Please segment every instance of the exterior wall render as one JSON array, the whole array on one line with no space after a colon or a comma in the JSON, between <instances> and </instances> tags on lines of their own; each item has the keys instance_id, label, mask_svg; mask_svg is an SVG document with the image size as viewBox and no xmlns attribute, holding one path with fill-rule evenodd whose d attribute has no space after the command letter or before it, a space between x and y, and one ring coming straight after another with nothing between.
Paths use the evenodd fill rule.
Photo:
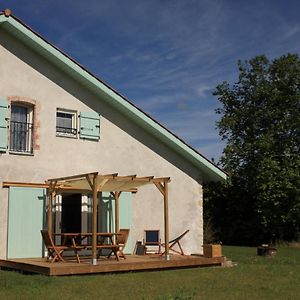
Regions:
<instances>
[{"instance_id":1,"label":"exterior wall render","mask_svg":"<svg viewBox=\"0 0 300 300\"><path fill-rule=\"evenodd\" d=\"M39 122L35 133L39 138L38 143L39 147L34 148L34 156L16 155L5 153L0 155L0 182L9 181L41 182L50 178L95 171L102 173L117 173L121 175L136 174L140 176L154 175L158 177L170 175L169 199L170 239L190 228L189 233L182 242L183 246L187 253L201 253L203 240L202 203L202 189L200 172L188 162L127 118L108 105L101 101L102 96L90 93L87 89L23 45L0 28L1 39L0 52L0 59L6 63L0 65L1 91L1 96L9 100L17 97L34 99L39 110L35 110L36 118ZM141 240L145 229L160 229L163 238L163 198L154 185L141 188L138 193L133 195L132 206L132 241ZM62 108L80 111L96 111L101 114L100 126L101 130L99 142L93 141L56 136L56 108ZM8 190L0 187L0 257L6 257Z\"/></svg>"}]
</instances>

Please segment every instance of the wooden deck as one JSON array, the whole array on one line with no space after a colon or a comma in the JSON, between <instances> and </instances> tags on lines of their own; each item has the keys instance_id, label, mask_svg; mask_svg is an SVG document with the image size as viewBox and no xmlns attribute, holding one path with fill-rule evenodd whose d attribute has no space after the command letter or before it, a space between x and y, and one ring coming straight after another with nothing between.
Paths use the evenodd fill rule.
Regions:
<instances>
[{"instance_id":1,"label":"wooden deck","mask_svg":"<svg viewBox=\"0 0 300 300\"><path fill-rule=\"evenodd\" d=\"M148 255L142 256L128 255L126 260L122 259L119 262L113 259L102 259L98 260L97 265L91 265L91 258L83 258L82 263L78 264L75 260L70 259L65 262L56 262L51 264L43 258L21 259L0 260L0 268L6 268L24 272L36 273L50 276L57 275L95 274L100 273L120 272L137 271L158 270L180 268L201 267L216 266L220 266L225 263L225 257L213 258L205 258L202 256L182 256L176 255L172 256L170 260L166 261L163 257Z\"/></svg>"}]
</instances>

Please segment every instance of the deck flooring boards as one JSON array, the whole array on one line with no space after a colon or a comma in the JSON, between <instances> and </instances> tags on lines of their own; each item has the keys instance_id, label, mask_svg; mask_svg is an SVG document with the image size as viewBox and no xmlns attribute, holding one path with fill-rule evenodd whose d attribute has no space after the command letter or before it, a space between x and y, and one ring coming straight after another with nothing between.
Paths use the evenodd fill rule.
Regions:
<instances>
[{"instance_id":1,"label":"deck flooring boards","mask_svg":"<svg viewBox=\"0 0 300 300\"><path fill-rule=\"evenodd\" d=\"M35 273L52 276L53 275L65 275L88 274L136 271L157 270L179 268L199 267L216 266L222 265L225 261L225 257L213 258L205 258L202 256L182 256L176 255L172 256L170 260L165 260L164 257L147 255L144 256L128 255L126 259L118 261L114 259L101 259L97 261L97 265L91 265L91 258L87 258L81 257L81 264L77 263L75 259L68 258L68 261L64 262L57 262L53 263L47 262L44 258L18 259L0 260L0 267L12 269L25 272Z\"/></svg>"}]
</instances>

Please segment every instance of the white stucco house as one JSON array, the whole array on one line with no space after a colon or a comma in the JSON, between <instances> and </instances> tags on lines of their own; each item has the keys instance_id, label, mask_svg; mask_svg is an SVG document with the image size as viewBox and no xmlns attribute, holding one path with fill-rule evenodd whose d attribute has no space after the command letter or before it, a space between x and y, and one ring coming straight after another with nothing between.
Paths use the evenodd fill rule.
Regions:
<instances>
[{"instance_id":1,"label":"white stucco house","mask_svg":"<svg viewBox=\"0 0 300 300\"><path fill-rule=\"evenodd\" d=\"M47 201L45 185L46 179L96 171L102 174L113 174L164 177L170 177L169 190L169 228L170 238L190 229L182 243L186 253L201 253L203 241L203 218L202 187L204 182L226 180L226 174L210 161L144 112L111 87L98 78L42 37L13 15L6 9L0 16L0 195L0 258L37 257L42 255L43 249L40 231L45 225L47 217L46 213ZM150 186L144 186L136 193L129 192L122 193L120 203L120 227L130 228L130 237L126 251L131 252L137 240L142 240L145 229L160 229L163 238L164 222L161 196L158 190ZM68 191L62 190L56 195L53 207L53 230L57 232L64 230L89 231L91 224L90 216L91 194L80 190ZM103 193L99 200L98 230L114 230L113 225L114 212L110 195Z\"/></svg>"}]
</instances>

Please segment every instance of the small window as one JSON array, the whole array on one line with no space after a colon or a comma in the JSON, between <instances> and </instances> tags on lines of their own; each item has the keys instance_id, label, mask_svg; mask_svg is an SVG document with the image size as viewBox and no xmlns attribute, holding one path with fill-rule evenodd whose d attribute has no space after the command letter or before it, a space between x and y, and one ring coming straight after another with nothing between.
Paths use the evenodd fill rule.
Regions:
<instances>
[{"instance_id":1,"label":"small window","mask_svg":"<svg viewBox=\"0 0 300 300\"><path fill-rule=\"evenodd\" d=\"M33 151L33 143L32 139L33 135L33 107L25 106L17 104L12 104L11 107L10 131L10 143L9 148L11 152L32 153Z\"/></svg>"},{"instance_id":2,"label":"small window","mask_svg":"<svg viewBox=\"0 0 300 300\"><path fill-rule=\"evenodd\" d=\"M56 115L56 133L58 136L77 137L77 131L76 112L74 111L70 111L59 109L58 108Z\"/></svg>"}]
</instances>

